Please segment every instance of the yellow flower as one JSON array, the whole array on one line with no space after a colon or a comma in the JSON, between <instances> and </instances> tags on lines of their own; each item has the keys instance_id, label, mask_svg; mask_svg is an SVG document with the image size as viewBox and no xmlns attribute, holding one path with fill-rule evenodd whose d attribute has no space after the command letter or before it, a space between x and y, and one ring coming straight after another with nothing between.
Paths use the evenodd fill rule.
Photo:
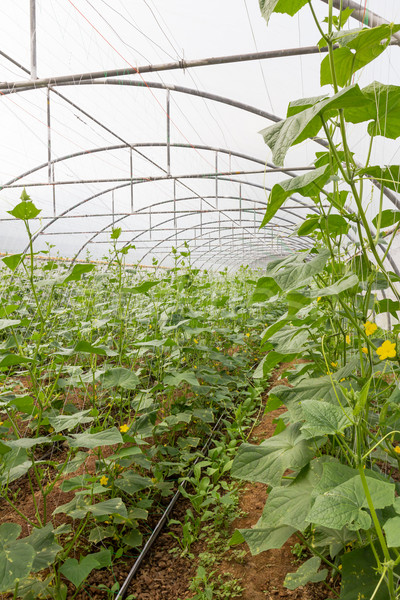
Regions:
<instances>
[{"instance_id":1,"label":"yellow flower","mask_svg":"<svg viewBox=\"0 0 400 600\"><path fill-rule=\"evenodd\" d=\"M396 446L395 448L394 446L394 452L398 454L400 454L400 446Z\"/></svg>"},{"instance_id":2,"label":"yellow flower","mask_svg":"<svg viewBox=\"0 0 400 600\"><path fill-rule=\"evenodd\" d=\"M317 296L317 301L318 303L321 299L320 295L318 298Z\"/></svg>"},{"instance_id":3,"label":"yellow flower","mask_svg":"<svg viewBox=\"0 0 400 600\"><path fill-rule=\"evenodd\" d=\"M104 486L107 485L108 481L108 477L104 475L100 478L100 484Z\"/></svg>"},{"instance_id":4,"label":"yellow flower","mask_svg":"<svg viewBox=\"0 0 400 600\"><path fill-rule=\"evenodd\" d=\"M376 351L380 359L380 360L384 360L388 358L395 358L396 356L396 345L393 341L393 343L388 340L386 340Z\"/></svg>"},{"instance_id":5,"label":"yellow flower","mask_svg":"<svg viewBox=\"0 0 400 600\"><path fill-rule=\"evenodd\" d=\"M53 427L49 427L49 431L48 429L49 433L50 433L54 432L54 428Z\"/></svg>"},{"instance_id":6,"label":"yellow flower","mask_svg":"<svg viewBox=\"0 0 400 600\"><path fill-rule=\"evenodd\" d=\"M217 346L216 348L219 352L221 349L221 348Z\"/></svg>"},{"instance_id":7,"label":"yellow flower","mask_svg":"<svg viewBox=\"0 0 400 600\"><path fill-rule=\"evenodd\" d=\"M197 344L198 344L198 340L196 339L194 339L194 343Z\"/></svg>"},{"instance_id":8,"label":"yellow flower","mask_svg":"<svg viewBox=\"0 0 400 600\"><path fill-rule=\"evenodd\" d=\"M338 365L338 363L336 362L331 362L331 366L333 367L337 367Z\"/></svg>"},{"instance_id":9,"label":"yellow flower","mask_svg":"<svg viewBox=\"0 0 400 600\"><path fill-rule=\"evenodd\" d=\"M128 431L129 429L129 425L125 424L121 425L119 429L120 429L120 432L124 433Z\"/></svg>"},{"instance_id":10,"label":"yellow flower","mask_svg":"<svg viewBox=\"0 0 400 600\"><path fill-rule=\"evenodd\" d=\"M250 333L246 333L246 337L250 337Z\"/></svg>"},{"instance_id":11,"label":"yellow flower","mask_svg":"<svg viewBox=\"0 0 400 600\"><path fill-rule=\"evenodd\" d=\"M365 330L365 334L368 336L372 335L377 329L378 328L376 324L369 321L367 321L364 325Z\"/></svg>"},{"instance_id":12,"label":"yellow flower","mask_svg":"<svg viewBox=\"0 0 400 600\"><path fill-rule=\"evenodd\" d=\"M351 343L351 339L349 335L346 335L346 343L349 344Z\"/></svg>"},{"instance_id":13,"label":"yellow flower","mask_svg":"<svg viewBox=\"0 0 400 600\"><path fill-rule=\"evenodd\" d=\"M152 329L152 325L150 323L149 325L149 329Z\"/></svg>"},{"instance_id":14,"label":"yellow flower","mask_svg":"<svg viewBox=\"0 0 400 600\"><path fill-rule=\"evenodd\" d=\"M157 481L157 479L153 477L154 478L151 478L152 483L156 483Z\"/></svg>"},{"instance_id":15,"label":"yellow flower","mask_svg":"<svg viewBox=\"0 0 400 600\"><path fill-rule=\"evenodd\" d=\"M197 369L197 366L195 365L192 367L195 369Z\"/></svg>"},{"instance_id":16,"label":"yellow flower","mask_svg":"<svg viewBox=\"0 0 400 600\"><path fill-rule=\"evenodd\" d=\"M368 348L366 347L362 347L361 349L364 354L368 354Z\"/></svg>"},{"instance_id":17,"label":"yellow flower","mask_svg":"<svg viewBox=\"0 0 400 600\"><path fill-rule=\"evenodd\" d=\"M345 378L342 378L338 381L341 382L345 381Z\"/></svg>"}]
</instances>

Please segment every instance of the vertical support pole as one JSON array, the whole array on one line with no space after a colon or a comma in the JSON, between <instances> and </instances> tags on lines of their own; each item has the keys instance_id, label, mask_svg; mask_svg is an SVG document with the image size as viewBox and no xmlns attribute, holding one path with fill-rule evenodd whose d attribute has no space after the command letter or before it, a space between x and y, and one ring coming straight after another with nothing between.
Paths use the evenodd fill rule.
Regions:
<instances>
[{"instance_id":1,"label":"vertical support pole","mask_svg":"<svg viewBox=\"0 0 400 600\"><path fill-rule=\"evenodd\" d=\"M149 209L149 239L152 240L152 208L150 204Z\"/></svg>"},{"instance_id":2,"label":"vertical support pole","mask_svg":"<svg viewBox=\"0 0 400 600\"><path fill-rule=\"evenodd\" d=\"M48 171L48 182L53 183L52 188L52 196L53 212L53 216L56 216L56 199L55 195L54 174L54 165L52 165L51 131L51 120L50 89L50 85L47 88L47 139Z\"/></svg>"},{"instance_id":3,"label":"vertical support pole","mask_svg":"<svg viewBox=\"0 0 400 600\"><path fill-rule=\"evenodd\" d=\"M256 234L256 204L254 201L253 210L253 222L254 230L254 234Z\"/></svg>"},{"instance_id":4,"label":"vertical support pole","mask_svg":"<svg viewBox=\"0 0 400 600\"><path fill-rule=\"evenodd\" d=\"M239 218L240 226L242 226L242 184L239 184Z\"/></svg>"},{"instance_id":5,"label":"vertical support pole","mask_svg":"<svg viewBox=\"0 0 400 600\"><path fill-rule=\"evenodd\" d=\"M218 236L219 242L220 244L221 236L221 213L219 209L219 200L218 179L218 152L216 152L215 155L215 194L216 208L218 212Z\"/></svg>"},{"instance_id":6,"label":"vertical support pole","mask_svg":"<svg viewBox=\"0 0 400 600\"><path fill-rule=\"evenodd\" d=\"M30 42L31 72L31 80L37 79L37 62L36 39L36 0L30 0Z\"/></svg>"},{"instance_id":7,"label":"vertical support pole","mask_svg":"<svg viewBox=\"0 0 400 600\"><path fill-rule=\"evenodd\" d=\"M176 180L174 177L173 184L173 202L174 206L173 207L174 218L175 238L175 246L177 249L177 222L176 203Z\"/></svg>"},{"instance_id":8,"label":"vertical support pole","mask_svg":"<svg viewBox=\"0 0 400 600\"><path fill-rule=\"evenodd\" d=\"M166 107L167 129L167 175L169 178L170 174L170 91L168 88L167 93Z\"/></svg>"},{"instance_id":9,"label":"vertical support pole","mask_svg":"<svg viewBox=\"0 0 400 600\"><path fill-rule=\"evenodd\" d=\"M133 213L133 164L132 147L130 147L130 181L131 179L130 186L130 193L131 209L131 213Z\"/></svg>"},{"instance_id":10,"label":"vertical support pole","mask_svg":"<svg viewBox=\"0 0 400 600\"><path fill-rule=\"evenodd\" d=\"M114 190L112 190L112 225L114 228L115 216L115 207L114 194Z\"/></svg>"}]
</instances>

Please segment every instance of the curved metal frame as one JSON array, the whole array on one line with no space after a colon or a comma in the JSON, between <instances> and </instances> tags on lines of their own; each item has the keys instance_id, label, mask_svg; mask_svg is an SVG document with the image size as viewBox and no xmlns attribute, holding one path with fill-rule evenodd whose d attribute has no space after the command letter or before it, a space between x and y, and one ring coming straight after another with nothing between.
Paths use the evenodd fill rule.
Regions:
<instances>
[{"instance_id":1,"label":"curved metal frame","mask_svg":"<svg viewBox=\"0 0 400 600\"><path fill-rule=\"evenodd\" d=\"M81 85L89 84L90 85L99 84L131 86L144 86L141 81L118 79L113 79L108 77L109 73L100 72L96 74L88 74L80 76L78 81L72 76L61 77L56 79L31 81L27 82L16 82L11 85L11 89L6 89L9 84L1 84L0 88L4 89L4 94L16 92L25 91L32 88L46 85L50 91L52 85L62 86L79 83ZM290 49L287 51L275 51L258 54L236 56L226 57L220 57L216 59L204 59L185 64L183 62L172 64L153 66L150 65L142 69L142 71L167 70L174 68L186 68L211 64L220 64L223 62L236 62L240 60L258 60L261 58L270 58L287 55L296 55L314 52L316 49L311 47L306 49ZM151 82L145 82L145 86L149 87L168 90L168 93L172 91L199 96L211 100L224 103L266 118L275 122L280 122L280 118L255 107L227 98L213 94L180 86ZM123 184L94 195L76 204L51 220L38 232L36 236L42 234L57 220L73 210L78 206L93 199L111 191L125 187ZM81 155L84 153L76 153L61 158L49 161L15 178L9 183L2 187L14 187L12 184L27 175L47 166L49 169L57 162ZM178 182L181 179L195 177L190 175L184 175L173 177L169 177L169 164L167 171L152 161L149 157L140 154L146 159L154 164L163 171L167 173L167 177L151 178L150 181L158 180L173 179ZM218 180L235 182L234 179L222 177L217 172L216 174L196 175L196 178L209 178L218 182ZM397 208L400 208L400 203L394 194L384 188L384 193ZM168 146L168 153L170 147L195 147L191 145L170 144L168 139L168 143L156 143L160 146ZM188 212L181 215L174 215L173 219L170 219L162 223L166 223L172 220L176 223L177 219L188 217ZM76 256L81 252L84 247L107 228L107 227L96 233L91 239L86 242L78 252ZM132 180L131 176L127 185L131 186L147 180ZM259 164L264 164L264 162L241 154L240 158L253 160ZM139 145L124 144L117 147L136 149ZM116 75L120 74L124 75L129 74L127 70L120 71L116 70L111 74ZM225 152L239 157L239 153L234 153L221 149L215 149L216 152ZM234 222L226 213L230 211L225 209L218 212ZM352 0L345 0L346 5L357 8ZM256 187L264 187L248 182L243 182L235 180L239 183L246 185L253 185ZM369 12L375 20L385 21L370 11ZM128 217L130 215L123 215L116 222L113 217L113 223L118 222ZM59 185L66 182L54 182L54 179L49 185ZM281 169L293 177L294 174L288 169ZM139 69L131 68L130 73L139 73ZM326 145L323 140L315 139L319 144ZM202 201L206 201L201 194L196 195ZM93 81L93 76L102 78L102 80ZM302 203L295 198L292 199L301 206ZM92 152L98 152L107 148L96 149ZM354 16L359 19L358 11L355 11ZM16 63L22 70L27 71L24 67ZM211 147L204 147L203 145L202 149L211 149ZM14 61L9 56L5 55L9 60ZM75 106L72 102L65 98L69 103ZM109 146L108 149L118 148ZM116 137L121 138L109 130ZM275 170L274 164L270 166ZM104 182L109 182L112 180L104 180ZM388 257L393 267L390 256ZM106 127L97 121L102 127ZM151 227L146 231L152 231ZM40 184L30 184L34 186ZM122 180L113 180L117 182ZM89 115L91 119L95 119ZM143 235L144 231L139 235ZM286 209L291 215L291 212ZM318 210L313 211L318 213ZM77 107L79 110L83 110Z\"/></svg>"}]
</instances>

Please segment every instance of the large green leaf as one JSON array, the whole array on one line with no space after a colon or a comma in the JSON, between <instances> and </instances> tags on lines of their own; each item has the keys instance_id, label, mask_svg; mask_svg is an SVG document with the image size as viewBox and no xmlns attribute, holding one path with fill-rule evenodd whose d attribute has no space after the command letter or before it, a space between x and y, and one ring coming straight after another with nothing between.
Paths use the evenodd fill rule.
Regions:
<instances>
[{"instance_id":1,"label":"large green leaf","mask_svg":"<svg viewBox=\"0 0 400 600\"><path fill-rule=\"evenodd\" d=\"M283 545L295 531L295 528L287 526L280 526L267 529L262 528L244 529L239 530L241 535L248 545L252 555L255 555L267 550L281 548Z\"/></svg>"},{"instance_id":2,"label":"large green leaf","mask_svg":"<svg viewBox=\"0 0 400 600\"><path fill-rule=\"evenodd\" d=\"M153 287L159 284L163 280L160 280L156 281L148 281L144 282L138 286L127 288L123 288L123 291L126 292L136 294L147 294L148 291Z\"/></svg>"},{"instance_id":3,"label":"large green leaf","mask_svg":"<svg viewBox=\"0 0 400 600\"><path fill-rule=\"evenodd\" d=\"M396 516L388 519L385 523L383 527L384 531L386 535L386 540L388 547L394 547L398 548L400 545L400 516Z\"/></svg>"},{"instance_id":4,"label":"large green leaf","mask_svg":"<svg viewBox=\"0 0 400 600\"><path fill-rule=\"evenodd\" d=\"M70 431L75 428L79 424L86 424L93 421L93 417L89 417L88 415L91 411L89 408L88 410L80 411L71 415L61 415L54 417L48 417L50 425L53 427L56 433L66 430Z\"/></svg>"},{"instance_id":5,"label":"large green leaf","mask_svg":"<svg viewBox=\"0 0 400 600\"><path fill-rule=\"evenodd\" d=\"M324 581L329 573L327 569L318 570L321 564L321 558L314 556L301 565L297 571L293 573L288 573L285 578L283 585L290 590L294 590L299 587L305 585L309 582L317 582Z\"/></svg>"},{"instance_id":6,"label":"large green leaf","mask_svg":"<svg viewBox=\"0 0 400 600\"><path fill-rule=\"evenodd\" d=\"M305 328L296 328L287 326L282 329L271 336L270 343L274 344L276 352L283 354L296 354L304 350L304 345L307 341L310 335L309 330Z\"/></svg>"},{"instance_id":7,"label":"large green leaf","mask_svg":"<svg viewBox=\"0 0 400 600\"><path fill-rule=\"evenodd\" d=\"M266 301L281 291L279 287L276 283L273 278L269 277L261 277L257 282L251 301L253 303Z\"/></svg>"},{"instance_id":8,"label":"large green leaf","mask_svg":"<svg viewBox=\"0 0 400 600\"><path fill-rule=\"evenodd\" d=\"M121 489L125 492L131 495L136 493L141 490L151 486L152 482L150 478L144 477L133 472L129 471L123 475L123 477L116 480L115 483L116 486Z\"/></svg>"},{"instance_id":9,"label":"large green leaf","mask_svg":"<svg viewBox=\"0 0 400 600\"><path fill-rule=\"evenodd\" d=\"M308 0L259 0L260 7L262 16L266 19L267 23L268 23L270 17L273 12L290 14L288 15L292 16L295 14L306 4Z\"/></svg>"},{"instance_id":10,"label":"large green leaf","mask_svg":"<svg viewBox=\"0 0 400 600\"><path fill-rule=\"evenodd\" d=\"M307 517L307 521L333 529L340 529L347 525L354 529L369 529L371 525L371 518L365 510L368 506L360 475L356 469L341 469L341 465L326 463L324 467L323 475L317 487L323 489L325 485L326 491L317 497ZM381 509L393 504L395 485L371 476L367 476L368 487L375 509ZM346 480L337 485L337 481L342 479L346 475Z\"/></svg>"},{"instance_id":11,"label":"large green leaf","mask_svg":"<svg viewBox=\"0 0 400 600\"><path fill-rule=\"evenodd\" d=\"M31 545L21 541L17 543L17 539L21 531L21 527L15 523L3 523L0 527L0 592L4 592L10 590L14 590L16 583L28 576L31 570L35 556L35 550Z\"/></svg>"},{"instance_id":12,"label":"large green leaf","mask_svg":"<svg viewBox=\"0 0 400 600\"><path fill-rule=\"evenodd\" d=\"M262 514L258 522L255 527L266 529L285 525L301 531L305 529L309 524L306 518L311 508L313 501L312 493L315 486L321 477L322 473L323 462L330 458L323 458L313 460L303 468L290 485L280 486L274 487L269 494Z\"/></svg>"},{"instance_id":13,"label":"large green leaf","mask_svg":"<svg viewBox=\"0 0 400 600\"><path fill-rule=\"evenodd\" d=\"M257 446L245 443L241 445L234 460L231 473L235 477L249 481L255 481L265 483L275 487L280 484L282 476L287 469L297 470L303 468L312 458L315 452L315 444L309 440L305 440L300 430L301 422L290 425L281 433L268 439Z\"/></svg>"},{"instance_id":14,"label":"large green leaf","mask_svg":"<svg viewBox=\"0 0 400 600\"><path fill-rule=\"evenodd\" d=\"M316 136L322 127L322 122L321 117L328 118L337 114L338 109L345 108L357 108L365 104L365 98L358 85L353 85L348 87L329 98L326 98L317 102L312 106L273 125L261 131L265 142L270 148L272 152L273 162L278 165L283 165L285 157L290 147L301 142L310 137Z\"/></svg>"},{"instance_id":15,"label":"large green leaf","mask_svg":"<svg viewBox=\"0 0 400 600\"><path fill-rule=\"evenodd\" d=\"M269 271L268 275L273 278L280 287L284 290L290 290L307 285L312 277L322 272L330 256L329 250L323 249L308 262L304 262L305 255L301 254L296 255L296 260L288 264L279 264Z\"/></svg>"},{"instance_id":16,"label":"large green leaf","mask_svg":"<svg viewBox=\"0 0 400 600\"><path fill-rule=\"evenodd\" d=\"M262 228L269 223L279 209L292 194L297 193L305 197L317 197L323 187L328 181L331 175L330 169L329 165L325 165L302 175L288 179L274 185L269 196L267 209L260 228Z\"/></svg>"},{"instance_id":17,"label":"large green leaf","mask_svg":"<svg viewBox=\"0 0 400 600\"><path fill-rule=\"evenodd\" d=\"M376 560L370 545L362 548L343 554L342 559L341 584L341 588L339 600L355 600L359 598L363 598L368 599L372 598L380 579L380 575L376 568ZM389 596L386 584L383 582L374 595L374 600L389 600ZM383 562L383 556L379 557Z\"/></svg>"},{"instance_id":18,"label":"large green leaf","mask_svg":"<svg viewBox=\"0 0 400 600\"><path fill-rule=\"evenodd\" d=\"M284 354L274 351L270 351L261 361L254 372L253 377L255 379L261 379L266 378L271 371L277 364L287 362L291 360L296 357L296 353L294 354Z\"/></svg>"},{"instance_id":19,"label":"large green leaf","mask_svg":"<svg viewBox=\"0 0 400 600\"><path fill-rule=\"evenodd\" d=\"M92 434L88 432L77 434L72 434L72 437L67 438L70 447L81 447L94 449L100 446L107 446L122 443L123 439L120 433L116 427L112 427L112 428L94 433Z\"/></svg>"},{"instance_id":20,"label":"large green leaf","mask_svg":"<svg viewBox=\"0 0 400 600\"><path fill-rule=\"evenodd\" d=\"M35 528L32 532L31 535L21 540L22 543L27 543L34 548L35 554L31 571L36 572L48 567L53 563L56 556L62 548L56 541L52 524L48 523L46 526L39 529Z\"/></svg>"},{"instance_id":21,"label":"large green leaf","mask_svg":"<svg viewBox=\"0 0 400 600\"><path fill-rule=\"evenodd\" d=\"M327 287L307 290L303 292L305 296L312 298L323 297L327 296L338 295L345 291L354 287L358 284L358 276L354 274L350 274L345 276L333 284Z\"/></svg>"},{"instance_id":22,"label":"large green leaf","mask_svg":"<svg viewBox=\"0 0 400 600\"><path fill-rule=\"evenodd\" d=\"M382 84L376 81L362 89L362 93L368 101L357 107L347 107L344 112L345 118L348 122L357 123L372 120L373 122L368 125L368 133L371 135L380 135L392 139L396 139L400 134L400 86Z\"/></svg>"},{"instance_id":23,"label":"large green leaf","mask_svg":"<svg viewBox=\"0 0 400 600\"><path fill-rule=\"evenodd\" d=\"M95 267L95 265L93 264L75 264L71 272L67 277L63 279L62 283L67 283L71 281L79 281L81 278L83 274L91 272Z\"/></svg>"},{"instance_id":24,"label":"large green leaf","mask_svg":"<svg viewBox=\"0 0 400 600\"><path fill-rule=\"evenodd\" d=\"M301 429L305 437L314 437L322 435L333 435L341 432L346 428L352 425L350 409L345 415L340 406L333 405L327 402L315 400L305 400L300 404L305 422Z\"/></svg>"},{"instance_id":25,"label":"large green leaf","mask_svg":"<svg viewBox=\"0 0 400 600\"><path fill-rule=\"evenodd\" d=\"M339 86L343 87L349 82L353 73L360 69L373 60L383 52L389 44L393 33L399 31L400 25L385 24L371 28L360 28L353 30L340 30L333 35L332 41L339 44L340 47L333 51L333 57L335 69L336 80ZM328 55L322 60L321 67L321 85L332 84L333 82L330 65L330 58Z\"/></svg>"},{"instance_id":26,"label":"large green leaf","mask_svg":"<svg viewBox=\"0 0 400 600\"><path fill-rule=\"evenodd\" d=\"M115 368L109 369L99 378L103 388L107 389L115 387L121 387L122 389L133 390L139 385L140 381L137 375L132 371L128 369L121 367L117 367Z\"/></svg>"},{"instance_id":27,"label":"large green leaf","mask_svg":"<svg viewBox=\"0 0 400 600\"><path fill-rule=\"evenodd\" d=\"M23 254L14 254L16 255L11 255L7 256L4 258L2 260L6 266L14 272L17 268L21 262L23 258Z\"/></svg>"}]
</instances>

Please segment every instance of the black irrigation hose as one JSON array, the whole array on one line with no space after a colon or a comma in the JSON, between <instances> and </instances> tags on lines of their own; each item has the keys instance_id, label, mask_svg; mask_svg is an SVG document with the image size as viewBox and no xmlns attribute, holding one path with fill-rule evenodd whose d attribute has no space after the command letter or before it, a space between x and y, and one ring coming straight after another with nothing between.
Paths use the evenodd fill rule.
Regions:
<instances>
[{"instance_id":1,"label":"black irrigation hose","mask_svg":"<svg viewBox=\"0 0 400 600\"><path fill-rule=\"evenodd\" d=\"M127 592L130 584L132 580L140 568L141 565L164 526L169 516L181 494L180 489L178 489L164 512L135 562L127 576L116 597L115 600L122 600ZM193 475L194 467L196 464L208 449L214 437L215 432L219 430L222 420L226 413L226 411L224 411L219 418L201 451L202 456L198 456L194 462L185 480L180 487L184 488L186 487L187 479Z\"/></svg>"}]
</instances>

